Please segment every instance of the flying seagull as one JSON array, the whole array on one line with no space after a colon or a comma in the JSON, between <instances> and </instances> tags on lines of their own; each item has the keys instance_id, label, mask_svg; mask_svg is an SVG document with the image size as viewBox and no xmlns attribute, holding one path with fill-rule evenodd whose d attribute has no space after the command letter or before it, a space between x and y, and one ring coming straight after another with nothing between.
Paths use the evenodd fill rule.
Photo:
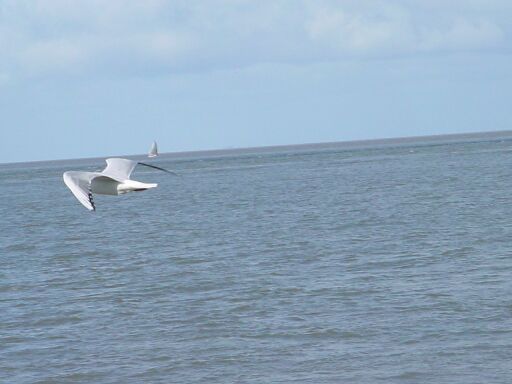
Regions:
<instances>
[{"instance_id":1,"label":"flying seagull","mask_svg":"<svg viewBox=\"0 0 512 384\"><path fill-rule=\"evenodd\" d=\"M117 195L123 194L134 191L143 191L148 189L157 187L158 184L152 183L144 183L130 179L130 175L138 164L160 170L172 174L176 174L170 171L156 166L122 158L106 158L107 167L101 172L69 171L63 173L63 178L64 182L81 204L91 211L95 211L95 207L92 194Z\"/></svg>"},{"instance_id":2,"label":"flying seagull","mask_svg":"<svg viewBox=\"0 0 512 384\"><path fill-rule=\"evenodd\" d=\"M148 157L157 157L158 155L158 150L156 141L153 141L152 145L148 154Z\"/></svg>"}]
</instances>

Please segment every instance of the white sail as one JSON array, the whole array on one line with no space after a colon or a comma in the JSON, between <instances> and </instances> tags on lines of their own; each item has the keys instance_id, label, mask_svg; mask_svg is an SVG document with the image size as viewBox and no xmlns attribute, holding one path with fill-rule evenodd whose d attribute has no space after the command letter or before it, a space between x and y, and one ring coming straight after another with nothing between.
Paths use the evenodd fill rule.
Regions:
<instances>
[{"instance_id":1,"label":"white sail","mask_svg":"<svg viewBox=\"0 0 512 384\"><path fill-rule=\"evenodd\" d=\"M148 154L148 157L154 157L158 156L158 153L157 144L155 140L152 144L152 146Z\"/></svg>"}]
</instances>

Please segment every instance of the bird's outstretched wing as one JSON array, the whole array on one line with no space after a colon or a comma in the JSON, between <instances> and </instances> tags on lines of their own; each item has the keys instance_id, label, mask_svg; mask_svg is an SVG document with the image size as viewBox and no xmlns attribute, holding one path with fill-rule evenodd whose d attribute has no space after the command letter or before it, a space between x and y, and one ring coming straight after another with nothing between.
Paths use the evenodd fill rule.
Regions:
<instances>
[{"instance_id":1,"label":"bird's outstretched wing","mask_svg":"<svg viewBox=\"0 0 512 384\"><path fill-rule=\"evenodd\" d=\"M121 182L130 179L131 174L138 162L127 159L119 158L106 158L107 167L101 173Z\"/></svg>"},{"instance_id":2,"label":"bird's outstretched wing","mask_svg":"<svg viewBox=\"0 0 512 384\"><path fill-rule=\"evenodd\" d=\"M85 206L89 210L94 211L95 207L92 196L91 190L90 188L92 179L93 179L98 175L90 172L68 171L63 174L64 182L81 204Z\"/></svg>"},{"instance_id":3,"label":"bird's outstretched wing","mask_svg":"<svg viewBox=\"0 0 512 384\"><path fill-rule=\"evenodd\" d=\"M141 162L138 162L138 164L148 167L163 171L164 172L177 176L178 176L178 174L172 171L156 166Z\"/></svg>"}]
</instances>

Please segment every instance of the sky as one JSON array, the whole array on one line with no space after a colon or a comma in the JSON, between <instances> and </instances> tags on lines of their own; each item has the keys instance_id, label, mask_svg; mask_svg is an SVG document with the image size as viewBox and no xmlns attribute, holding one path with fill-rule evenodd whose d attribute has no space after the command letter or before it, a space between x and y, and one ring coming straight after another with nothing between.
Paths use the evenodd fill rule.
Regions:
<instances>
[{"instance_id":1,"label":"sky","mask_svg":"<svg viewBox=\"0 0 512 384\"><path fill-rule=\"evenodd\" d=\"M147 151L154 139L162 152L308 143L511 129L512 71L512 2L508 0L189 0L164 1L160 0L0 0L0 162L10 162L139 154Z\"/></svg>"}]
</instances>

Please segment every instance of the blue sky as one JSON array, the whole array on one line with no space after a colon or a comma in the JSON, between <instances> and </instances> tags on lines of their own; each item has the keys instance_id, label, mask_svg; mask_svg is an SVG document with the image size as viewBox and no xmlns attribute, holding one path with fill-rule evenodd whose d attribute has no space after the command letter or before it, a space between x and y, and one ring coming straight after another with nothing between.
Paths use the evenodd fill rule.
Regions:
<instances>
[{"instance_id":1,"label":"blue sky","mask_svg":"<svg viewBox=\"0 0 512 384\"><path fill-rule=\"evenodd\" d=\"M510 129L512 90L511 30L512 2L503 0L339 0L282 0L124 1L0 0L0 162L23 161L144 153L156 139L162 152L253 146L273 145Z\"/></svg>"}]
</instances>

